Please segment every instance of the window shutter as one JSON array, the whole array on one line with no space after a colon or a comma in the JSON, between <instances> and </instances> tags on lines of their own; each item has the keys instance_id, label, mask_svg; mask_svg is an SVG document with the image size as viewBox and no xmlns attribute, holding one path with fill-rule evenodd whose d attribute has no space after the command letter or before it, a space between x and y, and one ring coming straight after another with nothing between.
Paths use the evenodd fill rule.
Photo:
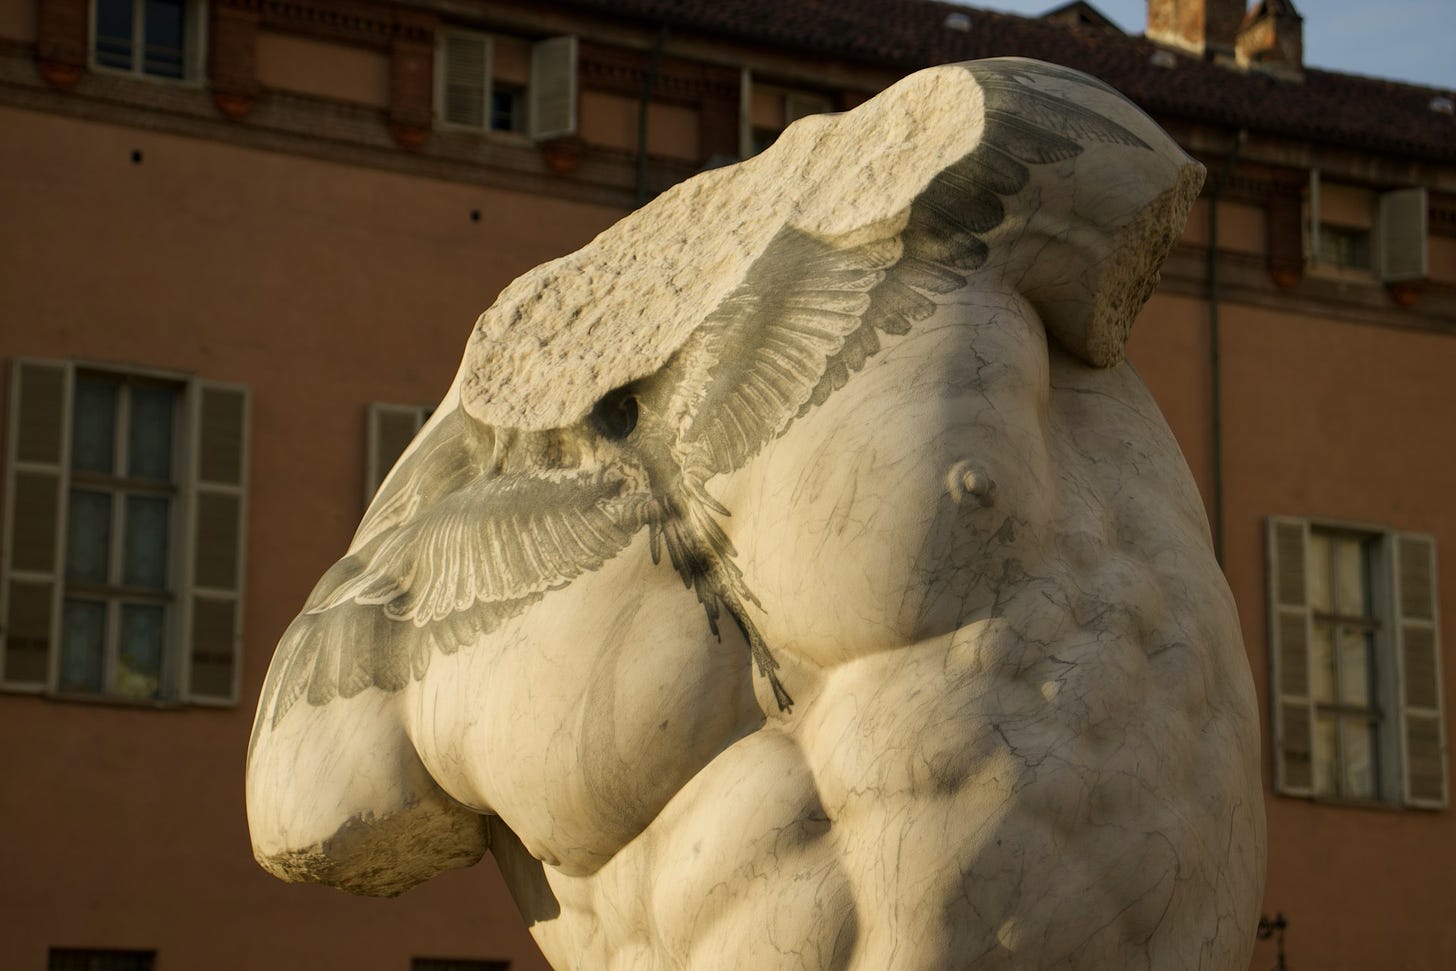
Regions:
<instances>
[{"instance_id":1,"label":"window shutter","mask_svg":"<svg viewBox=\"0 0 1456 971\"><path fill-rule=\"evenodd\" d=\"M490 92L491 64L490 41L488 35L447 30L439 35L441 69L437 73L437 112L446 123L480 129L488 127Z\"/></svg>"},{"instance_id":2,"label":"window shutter","mask_svg":"<svg viewBox=\"0 0 1456 971\"><path fill-rule=\"evenodd\" d=\"M0 684L11 690L43 691L50 684L62 590L70 420L73 371L66 363L18 360L11 367L4 491L3 545L0 549Z\"/></svg>"},{"instance_id":3,"label":"window shutter","mask_svg":"<svg viewBox=\"0 0 1456 971\"><path fill-rule=\"evenodd\" d=\"M366 509L373 500L385 478L429 416L431 409L415 406L381 403L370 403L367 413L366 469L364 497Z\"/></svg>"},{"instance_id":4,"label":"window shutter","mask_svg":"<svg viewBox=\"0 0 1456 971\"><path fill-rule=\"evenodd\" d=\"M561 36L532 44L528 112L530 136L534 141L572 135L577 131L577 37Z\"/></svg>"},{"instance_id":5,"label":"window shutter","mask_svg":"<svg viewBox=\"0 0 1456 971\"><path fill-rule=\"evenodd\" d=\"M1313 795L1313 712L1309 654L1311 617L1307 595L1308 524L1304 520L1273 517L1267 521L1267 542L1270 614L1269 635L1272 680L1275 780L1277 791L1293 795Z\"/></svg>"},{"instance_id":6,"label":"window shutter","mask_svg":"<svg viewBox=\"0 0 1456 971\"><path fill-rule=\"evenodd\" d=\"M182 684L186 701L207 704L230 704L236 702L240 675L241 622L246 518L246 477L248 457L249 398L244 387L201 381L195 385L190 444L188 550L185 581L180 589L186 650Z\"/></svg>"},{"instance_id":7,"label":"window shutter","mask_svg":"<svg viewBox=\"0 0 1456 971\"><path fill-rule=\"evenodd\" d=\"M1441 691L1442 681L1438 620L1435 547L1432 537L1413 534L1397 534L1394 539L1395 597L1395 641L1400 696L1399 701L1402 750L1403 789L1406 805L1427 808L1441 808L1447 806L1446 753Z\"/></svg>"},{"instance_id":8,"label":"window shutter","mask_svg":"<svg viewBox=\"0 0 1456 971\"><path fill-rule=\"evenodd\" d=\"M1319 249L1321 217L1320 206L1320 172L1316 168L1310 171L1307 198L1307 210L1308 218L1305 226L1306 252L1309 264L1317 264L1321 262L1321 254Z\"/></svg>"},{"instance_id":9,"label":"window shutter","mask_svg":"<svg viewBox=\"0 0 1456 971\"><path fill-rule=\"evenodd\" d=\"M1419 187L1385 192L1379 196L1377 218L1380 276L1383 281L1398 281L1427 278L1428 273L1427 250L1428 212L1426 188Z\"/></svg>"}]
</instances>

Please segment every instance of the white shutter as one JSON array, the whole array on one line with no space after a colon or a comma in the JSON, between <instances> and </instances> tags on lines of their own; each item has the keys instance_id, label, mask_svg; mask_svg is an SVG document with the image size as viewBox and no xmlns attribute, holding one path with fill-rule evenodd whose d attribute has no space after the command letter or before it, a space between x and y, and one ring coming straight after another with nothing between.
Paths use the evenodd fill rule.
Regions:
<instances>
[{"instance_id":1,"label":"white shutter","mask_svg":"<svg viewBox=\"0 0 1456 971\"><path fill-rule=\"evenodd\" d=\"M488 128L491 72L491 48L489 35L460 31L442 31L438 36L438 68L436 72L436 114L446 124L479 129Z\"/></svg>"},{"instance_id":2,"label":"white shutter","mask_svg":"<svg viewBox=\"0 0 1456 971\"><path fill-rule=\"evenodd\" d=\"M364 492L365 508L369 506L389 472L431 414L431 409L425 407L372 402L367 408L366 461Z\"/></svg>"},{"instance_id":3,"label":"white shutter","mask_svg":"<svg viewBox=\"0 0 1456 971\"><path fill-rule=\"evenodd\" d=\"M1267 562L1269 586L1269 645L1272 679L1270 692L1273 705L1275 784L1277 791L1293 795L1313 795L1313 709L1310 668L1311 616L1308 601L1308 565L1309 529L1306 520L1272 517L1267 522Z\"/></svg>"},{"instance_id":4,"label":"white shutter","mask_svg":"<svg viewBox=\"0 0 1456 971\"><path fill-rule=\"evenodd\" d=\"M44 691L51 682L56 659L64 570L64 542L68 485L73 368L67 363L17 359L10 371L4 482L3 544L0 548L0 685L13 690Z\"/></svg>"},{"instance_id":5,"label":"white shutter","mask_svg":"<svg viewBox=\"0 0 1456 971\"><path fill-rule=\"evenodd\" d=\"M1305 226L1305 249L1308 265L1316 265L1321 262L1320 239L1321 214L1320 209L1320 171L1312 168L1309 175L1307 207L1307 218Z\"/></svg>"},{"instance_id":6,"label":"white shutter","mask_svg":"<svg viewBox=\"0 0 1456 971\"><path fill-rule=\"evenodd\" d=\"M1378 199L1377 222L1380 278L1384 281L1392 282L1426 278L1428 274L1427 233L1428 210L1426 188L1419 187L1382 193Z\"/></svg>"},{"instance_id":7,"label":"white shutter","mask_svg":"<svg viewBox=\"0 0 1456 971\"><path fill-rule=\"evenodd\" d=\"M578 61L577 40L576 36L561 36L532 44L531 57L528 114L530 138L537 140L573 135L577 130L577 69Z\"/></svg>"},{"instance_id":8,"label":"white shutter","mask_svg":"<svg viewBox=\"0 0 1456 971\"><path fill-rule=\"evenodd\" d=\"M1448 802L1448 792L1442 694L1442 672L1438 619L1435 544L1432 537L1414 534L1396 534L1394 538L1394 626L1399 688L1399 727L1402 745L1403 792L1406 805L1425 808L1444 808Z\"/></svg>"},{"instance_id":9,"label":"white shutter","mask_svg":"<svg viewBox=\"0 0 1456 971\"><path fill-rule=\"evenodd\" d=\"M205 704L231 704L237 701L239 683L246 518L246 481L248 460L249 396L245 387L202 381L194 383L190 414L188 477L184 487L187 500L187 554L180 596L185 649L183 653L183 694L187 701Z\"/></svg>"}]
</instances>

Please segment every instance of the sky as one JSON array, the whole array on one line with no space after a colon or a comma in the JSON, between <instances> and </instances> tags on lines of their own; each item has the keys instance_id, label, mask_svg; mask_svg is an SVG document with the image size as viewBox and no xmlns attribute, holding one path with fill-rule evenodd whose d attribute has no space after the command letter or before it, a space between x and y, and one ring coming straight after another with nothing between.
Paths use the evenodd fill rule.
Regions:
<instances>
[{"instance_id":1,"label":"sky","mask_svg":"<svg viewBox=\"0 0 1456 971\"><path fill-rule=\"evenodd\" d=\"M1296 7L1304 18L1305 63L1310 66L1410 82L1448 90L1456 89L1456 0L1296 0ZM1088 0L1129 34L1141 34L1146 28L1146 0ZM1063 4L1066 0L968 0L966 5L1035 16Z\"/></svg>"}]
</instances>

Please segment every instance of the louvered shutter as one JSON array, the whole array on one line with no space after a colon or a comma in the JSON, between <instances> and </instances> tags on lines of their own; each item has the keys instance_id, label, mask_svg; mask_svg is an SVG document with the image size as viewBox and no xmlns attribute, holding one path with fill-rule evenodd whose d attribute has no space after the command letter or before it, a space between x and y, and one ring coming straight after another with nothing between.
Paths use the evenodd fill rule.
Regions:
<instances>
[{"instance_id":1,"label":"louvered shutter","mask_svg":"<svg viewBox=\"0 0 1456 971\"><path fill-rule=\"evenodd\" d=\"M248 447L249 400L246 388L202 381L196 383L191 425L188 494L189 549L181 594L185 651L183 693L188 701L206 704L231 704L237 700L240 660Z\"/></svg>"},{"instance_id":2,"label":"louvered shutter","mask_svg":"<svg viewBox=\"0 0 1456 971\"><path fill-rule=\"evenodd\" d=\"M1308 602L1308 525L1304 520L1273 517L1267 523L1267 541L1270 613L1269 636L1272 680L1275 780L1277 791L1294 795L1313 795L1313 709L1310 670L1311 615Z\"/></svg>"},{"instance_id":3,"label":"louvered shutter","mask_svg":"<svg viewBox=\"0 0 1456 971\"><path fill-rule=\"evenodd\" d=\"M367 414L366 467L364 497L366 508L372 501L383 481L430 414L430 410L422 407L382 403L370 403Z\"/></svg>"},{"instance_id":4,"label":"louvered shutter","mask_svg":"<svg viewBox=\"0 0 1456 971\"><path fill-rule=\"evenodd\" d=\"M16 360L10 372L4 491L3 547L0 551L0 684L15 690L42 691L50 684L62 592L70 418L73 371L66 363Z\"/></svg>"},{"instance_id":5,"label":"louvered shutter","mask_svg":"<svg viewBox=\"0 0 1456 971\"><path fill-rule=\"evenodd\" d=\"M1402 746L1403 791L1406 805L1439 809L1447 805L1446 754L1442 698L1442 670L1438 624L1435 543L1431 537L1413 534L1397 534L1394 538L1395 597L1395 640L1400 692L1400 727Z\"/></svg>"},{"instance_id":6,"label":"louvered shutter","mask_svg":"<svg viewBox=\"0 0 1456 971\"><path fill-rule=\"evenodd\" d=\"M477 129L488 127L491 71L491 50L489 36L482 34L446 30L439 35L440 67L438 71L437 114L446 123Z\"/></svg>"},{"instance_id":7,"label":"louvered shutter","mask_svg":"<svg viewBox=\"0 0 1456 971\"><path fill-rule=\"evenodd\" d=\"M541 140L572 135L577 132L577 37L561 36L532 44L530 74L528 118L531 139Z\"/></svg>"},{"instance_id":8,"label":"louvered shutter","mask_svg":"<svg viewBox=\"0 0 1456 971\"><path fill-rule=\"evenodd\" d=\"M1380 276L1382 280L1392 282L1425 278L1428 274L1427 233L1428 210L1426 188L1419 187L1382 193L1378 198L1377 220Z\"/></svg>"}]
</instances>

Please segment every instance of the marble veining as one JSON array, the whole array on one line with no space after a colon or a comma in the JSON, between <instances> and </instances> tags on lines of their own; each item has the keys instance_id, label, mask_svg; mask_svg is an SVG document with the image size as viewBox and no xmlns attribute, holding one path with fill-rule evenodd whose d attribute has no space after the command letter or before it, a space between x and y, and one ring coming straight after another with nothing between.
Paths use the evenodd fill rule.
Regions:
<instances>
[{"instance_id":1,"label":"marble veining","mask_svg":"<svg viewBox=\"0 0 1456 971\"><path fill-rule=\"evenodd\" d=\"M281 877L389 895L492 851L547 959L558 968L1247 968L1263 881L1264 834L1254 693L1232 599L1212 555L1203 507L1171 433L1122 354L1131 327L1201 185L1204 172L1141 112L1096 79L1050 64L1002 58L921 71L851 113L802 119L762 156L679 185L575 253L516 280L477 323L453 386L372 502L348 551L322 578L279 643L260 701L248 758L248 813L258 862Z\"/></svg>"}]
</instances>

